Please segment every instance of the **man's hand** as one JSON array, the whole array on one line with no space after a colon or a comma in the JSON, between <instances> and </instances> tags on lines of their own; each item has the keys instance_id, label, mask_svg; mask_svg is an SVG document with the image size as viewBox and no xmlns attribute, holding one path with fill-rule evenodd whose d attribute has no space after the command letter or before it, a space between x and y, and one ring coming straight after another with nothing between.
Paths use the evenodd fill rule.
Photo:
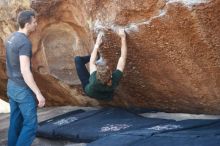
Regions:
<instances>
[{"instance_id":1,"label":"man's hand","mask_svg":"<svg viewBox=\"0 0 220 146\"><path fill-rule=\"evenodd\" d=\"M95 46L98 47L101 45L102 41L102 37L104 36L104 32L102 31L100 31L97 37Z\"/></svg>"},{"instance_id":2,"label":"man's hand","mask_svg":"<svg viewBox=\"0 0 220 146\"><path fill-rule=\"evenodd\" d=\"M33 75L30 69L30 58L28 56L24 55L20 55L19 60L20 58L20 66L21 72L25 82L31 89L35 94L38 101L38 105L39 107L43 107L45 104L45 99L42 95L39 89L34 80Z\"/></svg>"},{"instance_id":3,"label":"man's hand","mask_svg":"<svg viewBox=\"0 0 220 146\"><path fill-rule=\"evenodd\" d=\"M97 37L95 45L91 54L89 66L90 70L90 74L94 73L93 72L97 70L96 65L96 59L98 51L99 48L102 42L102 37L104 34L104 32L100 31Z\"/></svg>"},{"instance_id":4,"label":"man's hand","mask_svg":"<svg viewBox=\"0 0 220 146\"><path fill-rule=\"evenodd\" d=\"M38 102L38 107L44 107L45 103L45 99L40 92L38 95L36 95Z\"/></svg>"},{"instance_id":5,"label":"man's hand","mask_svg":"<svg viewBox=\"0 0 220 146\"><path fill-rule=\"evenodd\" d=\"M124 28L119 28L121 29L118 29L117 33L121 38L125 38L126 36L126 34Z\"/></svg>"},{"instance_id":6,"label":"man's hand","mask_svg":"<svg viewBox=\"0 0 220 146\"><path fill-rule=\"evenodd\" d=\"M117 33L121 38L121 55L118 61L117 68L119 70L122 72L123 72L126 62L127 54L127 50L126 35L125 30L123 28L119 28L121 29L118 29Z\"/></svg>"}]
</instances>

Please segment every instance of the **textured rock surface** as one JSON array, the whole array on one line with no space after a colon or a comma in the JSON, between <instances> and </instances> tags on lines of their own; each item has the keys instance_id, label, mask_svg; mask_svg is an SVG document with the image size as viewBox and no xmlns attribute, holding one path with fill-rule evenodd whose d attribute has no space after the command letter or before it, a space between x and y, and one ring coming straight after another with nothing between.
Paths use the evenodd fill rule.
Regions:
<instances>
[{"instance_id":1,"label":"textured rock surface","mask_svg":"<svg viewBox=\"0 0 220 146\"><path fill-rule=\"evenodd\" d=\"M95 105L98 103L82 95L72 60L72 56L88 54L93 45L96 31L101 28L106 28L111 30L106 33L102 50L103 56L107 59L109 64L112 68L116 65L120 52L120 41L113 31L120 27L125 27L128 34L128 60L123 79L113 102L109 103L114 105L131 107L134 106L176 112L205 113L220 114L220 18L220 0L160 0L156 1L150 0L140 0L136 1L132 0L103 1L93 0L52 0L48 1L38 0L32 0L31 5L39 14L38 22L39 26L36 32L31 35L33 42L33 64L36 80L47 99L47 105ZM8 33L15 29L14 22L14 16L7 16L10 21L1 20L0 31L1 35L0 46ZM0 63L1 71L0 83L1 95L4 96L6 78L4 74L4 52L1 47L0 53L3 58ZM20 9L17 4L13 11ZM7 28L7 34L3 29ZM12 8L11 4L7 9ZM4 27L5 22L8 26Z\"/></svg>"}]
</instances>

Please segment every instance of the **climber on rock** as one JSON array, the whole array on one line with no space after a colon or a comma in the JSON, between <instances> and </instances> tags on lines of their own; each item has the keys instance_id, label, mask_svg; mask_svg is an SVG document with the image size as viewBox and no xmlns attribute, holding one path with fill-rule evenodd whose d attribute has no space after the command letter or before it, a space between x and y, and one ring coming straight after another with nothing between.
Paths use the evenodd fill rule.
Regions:
<instances>
[{"instance_id":1,"label":"climber on rock","mask_svg":"<svg viewBox=\"0 0 220 146\"><path fill-rule=\"evenodd\" d=\"M104 61L96 61L97 56L99 48L102 43L102 40L103 32L100 32L97 37L95 45L91 55L85 56L76 56L75 58L75 62L76 70L82 85L83 89L87 96L97 99L111 100L113 98L114 92L119 83L121 78L122 78L124 68L126 63L127 53L126 35L124 29L120 29L116 32L121 38L121 55L118 61L118 63L115 71L112 72L109 68ZM90 71L89 73L85 65L89 62L89 65Z\"/></svg>"}]
</instances>

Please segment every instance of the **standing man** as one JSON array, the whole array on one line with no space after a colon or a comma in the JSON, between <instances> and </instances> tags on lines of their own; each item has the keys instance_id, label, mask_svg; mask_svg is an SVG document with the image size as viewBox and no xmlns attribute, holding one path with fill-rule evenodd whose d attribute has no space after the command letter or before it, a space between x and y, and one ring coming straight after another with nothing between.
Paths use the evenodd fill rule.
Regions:
<instances>
[{"instance_id":1,"label":"standing man","mask_svg":"<svg viewBox=\"0 0 220 146\"><path fill-rule=\"evenodd\" d=\"M35 137L38 123L37 122L37 106L36 99L37 99L39 108L45 106L45 99L41 93L34 80L33 75L31 71L32 44L28 37L29 34L34 31L37 25L35 14L33 11L27 11L23 11L19 13L18 17L17 22L19 26L19 30L11 35L6 41L5 45L6 51L6 63L8 79L7 90L7 94L9 98L10 108L11 111L10 116L10 124L8 134L8 146L31 146L32 143Z\"/></svg>"}]
</instances>

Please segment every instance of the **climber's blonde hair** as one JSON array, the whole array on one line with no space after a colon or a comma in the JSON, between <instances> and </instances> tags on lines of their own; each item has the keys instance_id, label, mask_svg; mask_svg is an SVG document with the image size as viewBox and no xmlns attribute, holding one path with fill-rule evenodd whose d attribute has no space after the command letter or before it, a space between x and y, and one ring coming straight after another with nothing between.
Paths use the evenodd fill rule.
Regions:
<instances>
[{"instance_id":1,"label":"climber's blonde hair","mask_svg":"<svg viewBox=\"0 0 220 146\"><path fill-rule=\"evenodd\" d=\"M107 66L104 64L97 64L97 71L96 76L97 80L99 80L102 84L110 86L112 85L112 81L111 79L112 73L108 66Z\"/></svg>"}]
</instances>

